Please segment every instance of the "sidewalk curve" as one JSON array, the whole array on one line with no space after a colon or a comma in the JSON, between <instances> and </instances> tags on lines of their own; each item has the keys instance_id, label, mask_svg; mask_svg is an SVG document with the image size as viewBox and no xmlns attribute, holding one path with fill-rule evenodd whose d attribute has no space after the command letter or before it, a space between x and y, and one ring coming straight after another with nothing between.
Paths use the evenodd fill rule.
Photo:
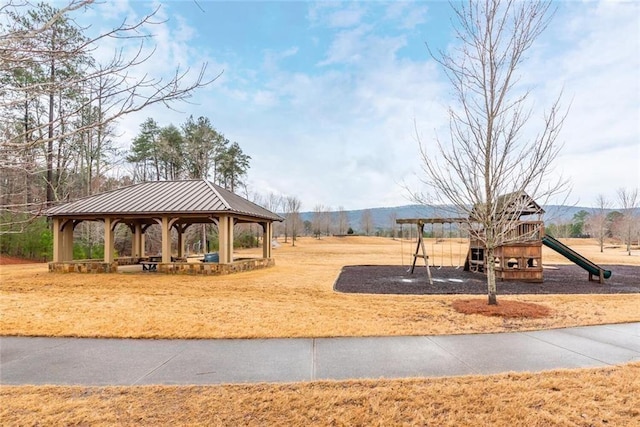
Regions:
<instances>
[{"instance_id":1,"label":"sidewalk curve","mask_svg":"<svg viewBox=\"0 0 640 427\"><path fill-rule=\"evenodd\" d=\"M472 374L490 374L513 371L540 371L561 368L596 367L640 361L640 323L633 323L496 334L338 338L176 340L5 337L0 337L0 385L32 384L73 385L214 384L226 383L291 382L331 379L393 378L450 376Z\"/></svg>"}]
</instances>

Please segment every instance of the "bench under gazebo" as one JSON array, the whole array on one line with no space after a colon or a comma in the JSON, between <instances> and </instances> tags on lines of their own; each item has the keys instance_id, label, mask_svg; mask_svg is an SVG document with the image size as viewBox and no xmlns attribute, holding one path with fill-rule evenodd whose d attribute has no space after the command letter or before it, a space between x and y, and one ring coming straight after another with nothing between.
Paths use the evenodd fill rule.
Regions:
<instances>
[{"instance_id":1,"label":"bench under gazebo","mask_svg":"<svg viewBox=\"0 0 640 427\"><path fill-rule=\"evenodd\" d=\"M161 256L158 260L157 271L172 273L201 274L220 274L270 266L274 264L271 254L272 229L274 221L283 221L282 217L252 202L206 180L185 180L146 182L87 197L53 207L44 213L53 220L53 261L49 265L49 271L68 272L117 272L119 264L114 255L114 229L119 224L125 224L132 232L132 251L127 263L137 263L148 259L144 251L145 232L151 225L158 224L161 228ZM180 262L184 255L184 234L187 228L194 224L212 224L217 225L219 240L219 262L214 264ZM104 223L104 260L73 260L73 229L83 221L100 221ZM233 255L234 225L240 223L255 223L260 225L263 231L262 246L263 257L248 260L234 261ZM171 229L176 230L178 242L176 257L172 253Z\"/></svg>"}]
</instances>

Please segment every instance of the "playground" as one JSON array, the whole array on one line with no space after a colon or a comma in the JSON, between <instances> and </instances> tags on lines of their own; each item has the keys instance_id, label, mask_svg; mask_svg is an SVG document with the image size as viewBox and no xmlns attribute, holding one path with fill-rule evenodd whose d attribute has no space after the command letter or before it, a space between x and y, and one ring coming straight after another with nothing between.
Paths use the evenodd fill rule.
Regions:
<instances>
[{"instance_id":1,"label":"playground","mask_svg":"<svg viewBox=\"0 0 640 427\"><path fill-rule=\"evenodd\" d=\"M432 236L438 244L435 226L440 225L440 236L445 237L445 226L451 238L454 227L458 231L458 244L464 244L462 233L467 235L468 245L463 261L459 256L456 270L464 264L464 271L486 274L489 269L493 271L496 280L539 283L544 281L542 250L543 245L551 249L586 271L590 282L596 280L601 284L611 277L611 271L598 265L552 236L545 233L545 226L542 220L545 210L525 192L515 192L499 196L496 202L496 210L493 214L491 221L493 225L490 231L485 229L482 222L484 208L478 204L470 210L468 217L457 217L405 218L395 220L401 226L401 235L404 235L403 225L415 226L416 245L411 257L411 266L408 271L412 275L419 259L424 263L429 284L433 285L429 260L425 242L425 227L430 226ZM448 280L465 282L465 279L456 278ZM494 246L489 250L488 244L490 239ZM432 245L432 259L436 257ZM453 257L453 251L451 247L449 252ZM489 268L488 262L492 263L492 269ZM442 261L438 268L443 267Z\"/></svg>"},{"instance_id":2,"label":"playground","mask_svg":"<svg viewBox=\"0 0 640 427\"><path fill-rule=\"evenodd\" d=\"M336 291L345 293L423 295L456 294L483 295L487 293L484 248L480 241L472 237L464 238L462 231L466 218L414 218L397 220L398 224L415 228L415 239L406 245L401 245L401 265L352 265L343 267L334 285ZM495 249L495 264L498 293L504 295L545 294L615 294L640 292L640 268L633 266L611 265L599 265L580 253L580 248L573 248L545 233L543 221L518 221L508 224L512 227L505 233L511 237L510 242ZM571 263L568 265L551 265L558 262ZM552 261L545 265L543 259ZM539 213L537 209L529 213ZM406 235L401 228L401 235Z\"/></svg>"},{"instance_id":3,"label":"playground","mask_svg":"<svg viewBox=\"0 0 640 427\"><path fill-rule=\"evenodd\" d=\"M451 294L487 295L486 277L482 274L466 271L452 267L432 268L432 284L429 284L425 266L417 267L412 275L406 267L400 266L345 266L334 286L335 291L349 293L384 294L426 295ZM540 283L532 283L524 281L512 281L497 282L498 293L502 295L547 294L603 294L640 293L640 267L630 266L605 266L609 270L615 270L615 274L603 284L587 280L583 270L578 265L557 265L544 268L544 281Z\"/></svg>"}]
</instances>

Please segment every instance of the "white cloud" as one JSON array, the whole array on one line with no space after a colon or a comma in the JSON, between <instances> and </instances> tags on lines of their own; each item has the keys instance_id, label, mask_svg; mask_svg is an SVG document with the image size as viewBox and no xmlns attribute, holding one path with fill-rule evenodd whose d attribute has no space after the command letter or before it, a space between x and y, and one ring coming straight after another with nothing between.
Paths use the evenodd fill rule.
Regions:
<instances>
[{"instance_id":1,"label":"white cloud","mask_svg":"<svg viewBox=\"0 0 640 427\"><path fill-rule=\"evenodd\" d=\"M332 28L346 28L358 25L361 21L366 12L365 8L360 3L354 2L349 2L343 3L335 1L317 1L309 5L307 17L310 24Z\"/></svg>"},{"instance_id":2,"label":"white cloud","mask_svg":"<svg viewBox=\"0 0 640 427\"><path fill-rule=\"evenodd\" d=\"M407 44L406 38L377 35L370 24L361 26L335 32L321 69L308 72L290 72L274 65L277 61L268 61L267 73L255 81L253 102L246 105L225 106L227 111L237 111L234 115L218 110L222 128L230 139L240 141L243 148L252 158L249 180L252 190L263 193L273 192L299 196L303 202L303 209L311 209L317 204L358 208L409 203L402 186L405 181L414 188L418 185L415 175L420 166L417 161L418 145L413 134L414 119L430 133L441 125L446 108L442 100L443 86L436 80L434 63L398 59L397 52ZM262 104L259 100L265 91L279 98L276 111L269 103ZM271 57L278 58L277 52L270 52Z\"/></svg>"},{"instance_id":3,"label":"white cloud","mask_svg":"<svg viewBox=\"0 0 640 427\"><path fill-rule=\"evenodd\" d=\"M539 80L544 83L543 92L550 95L563 87L565 99L572 103L562 134L565 144L560 160L560 167L573 183L572 197L582 203L591 204L598 193L613 198L616 189L621 186L634 187L640 186L640 83L640 5L636 3L604 3L571 6L561 17L568 19L558 21L549 37L559 42L560 50L548 56L546 63L538 59ZM553 43L548 39L547 49Z\"/></svg>"},{"instance_id":4,"label":"white cloud","mask_svg":"<svg viewBox=\"0 0 640 427\"><path fill-rule=\"evenodd\" d=\"M317 37L326 29L332 38L319 40L315 47L327 45L316 67L288 69L285 60L302 54L300 46L263 50L261 60L255 69L248 69L231 55L225 60L215 59L196 41L197 30L176 16L177 5L169 2L171 21L154 28L160 49L156 57L137 72L170 73L178 63L190 67L208 61L213 72L225 68L224 76L193 99L199 106L186 106L185 111L210 117L216 127L252 157L249 178L251 190L261 193L272 192L298 196L307 210L318 204L351 209L405 204L409 202L400 183L405 182L413 189L418 189L420 169L413 119L423 140L432 140L437 132L446 136L448 87L432 61L400 59L397 52L415 42L398 28L412 28L423 22L427 9L420 3L390 3L386 9L385 23L395 22L395 37L384 31L365 14L366 2L342 9L339 3L322 2L310 6L308 17ZM559 159L557 170L572 178L575 198L588 203L600 192L611 196L617 187L638 185L640 102L638 28L638 4L565 4L536 48L523 74L522 84L537 86L532 94L536 116L562 88L573 104L562 135L567 144ZM162 124L184 122L184 116L159 107L122 121L123 128L134 134L145 116L152 115Z\"/></svg>"},{"instance_id":5,"label":"white cloud","mask_svg":"<svg viewBox=\"0 0 640 427\"><path fill-rule=\"evenodd\" d=\"M423 4L418 2L397 1L389 4L386 11L386 18L392 20L400 22L400 28L408 30L415 29L419 24L425 24L428 11L428 7Z\"/></svg>"},{"instance_id":6,"label":"white cloud","mask_svg":"<svg viewBox=\"0 0 640 427\"><path fill-rule=\"evenodd\" d=\"M280 62L285 59L291 57L295 56L298 52L299 48L294 46L283 51L279 51L267 50L264 53L263 67L265 72L277 72L280 66Z\"/></svg>"},{"instance_id":7,"label":"white cloud","mask_svg":"<svg viewBox=\"0 0 640 427\"><path fill-rule=\"evenodd\" d=\"M257 91L253 99L253 103L257 106L262 107L272 107L278 104L278 99L277 95L273 92L260 90L261 91Z\"/></svg>"},{"instance_id":8,"label":"white cloud","mask_svg":"<svg viewBox=\"0 0 640 427\"><path fill-rule=\"evenodd\" d=\"M85 16L93 17L97 15L101 20L115 20L122 19L123 16L133 20L137 19L137 15L135 11L132 7L129 0L115 0L108 2L98 2L85 10L82 11Z\"/></svg>"},{"instance_id":9,"label":"white cloud","mask_svg":"<svg viewBox=\"0 0 640 427\"><path fill-rule=\"evenodd\" d=\"M329 16L329 23L331 27L338 28L342 28L351 27L359 24L364 14L364 9L359 8L357 4L351 4L349 9L336 11Z\"/></svg>"},{"instance_id":10,"label":"white cloud","mask_svg":"<svg viewBox=\"0 0 640 427\"><path fill-rule=\"evenodd\" d=\"M367 48L364 38L371 30L371 26L365 25L353 29L340 31L332 42L327 54L327 58L318 64L324 66L339 63L350 64L360 61L364 52Z\"/></svg>"},{"instance_id":11,"label":"white cloud","mask_svg":"<svg viewBox=\"0 0 640 427\"><path fill-rule=\"evenodd\" d=\"M250 122L254 125L243 130L239 139L246 143L247 150L263 153L253 156L250 178L256 188L279 188L282 193L299 195L308 210L317 204L343 205L347 207L366 207L408 203L400 183L406 181L416 185L414 175L419 166L416 160L418 149L413 133L414 118L431 132L441 122L444 109L440 100L442 87L429 78L435 71L432 64L402 62L388 55L389 59L375 67L362 67L356 75L333 71L317 76L298 73L291 75L283 73L269 85L288 99L289 109L280 112L281 117L269 116ZM258 141L261 147L253 146L252 141Z\"/></svg>"}]
</instances>

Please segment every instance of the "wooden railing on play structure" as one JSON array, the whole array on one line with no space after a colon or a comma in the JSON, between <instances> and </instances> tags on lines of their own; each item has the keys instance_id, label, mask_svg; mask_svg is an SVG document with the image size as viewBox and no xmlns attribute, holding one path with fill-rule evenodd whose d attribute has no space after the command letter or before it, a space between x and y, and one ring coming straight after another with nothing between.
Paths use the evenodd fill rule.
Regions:
<instances>
[{"instance_id":1,"label":"wooden railing on play structure","mask_svg":"<svg viewBox=\"0 0 640 427\"><path fill-rule=\"evenodd\" d=\"M543 221L518 221L510 228L502 233L500 240L504 241L508 245L512 244L540 242L545 234ZM480 238L475 237L471 237L471 246L473 247L482 246ZM484 231L483 230L473 233L477 236L483 237Z\"/></svg>"},{"instance_id":2,"label":"wooden railing on play structure","mask_svg":"<svg viewBox=\"0 0 640 427\"><path fill-rule=\"evenodd\" d=\"M541 221L524 221L516 223L515 227L509 230L505 234L505 241L510 242L540 241L544 236L544 223Z\"/></svg>"}]
</instances>

